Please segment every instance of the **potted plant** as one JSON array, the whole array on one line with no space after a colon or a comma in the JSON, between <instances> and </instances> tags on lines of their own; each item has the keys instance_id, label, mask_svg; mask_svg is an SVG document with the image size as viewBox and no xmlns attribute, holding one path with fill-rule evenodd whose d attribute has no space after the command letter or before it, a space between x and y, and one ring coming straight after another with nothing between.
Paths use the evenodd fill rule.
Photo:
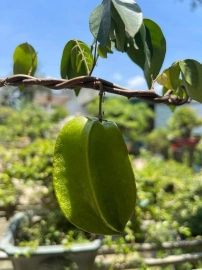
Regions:
<instances>
[{"instance_id":1,"label":"potted plant","mask_svg":"<svg viewBox=\"0 0 202 270\"><path fill-rule=\"evenodd\" d=\"M18 233L18 229L23 226L27 226L31 225L33 215L32 211L27 213L17 213L13 218L8 228L3 237L0 245L0 249L4 250L7 254L13 265L14 269L19 270L24 269L28 270L43 269L65 269L62 267L70 267L70 269L81 269L86 270L92 269L94 261L97 251L101 244L101 240L97 239L91 242L83 243L78 243L67 246L61 245L44 246L32 247L21 247L15 246L16 238Z\"/></svg>"},{"instance_id":2,"label":"potted plant","mask_svg":"<svg viewBox=\"0 0 202 270\"><path fill-rule=\"evenodd\" d=\"M196 128L202 125L202 121L201 120L193 109L186 107L182 107L175 111L171 118L169 119L168 124L170 131L170 138L171 148L173 151L173 155L175 159L182 162L185 159L187 159L187 163L191 166L193 162L193 158L196 146L200 140L200 136L193 136L193 132L194 128Z\"/></svg>"}]
</instances>

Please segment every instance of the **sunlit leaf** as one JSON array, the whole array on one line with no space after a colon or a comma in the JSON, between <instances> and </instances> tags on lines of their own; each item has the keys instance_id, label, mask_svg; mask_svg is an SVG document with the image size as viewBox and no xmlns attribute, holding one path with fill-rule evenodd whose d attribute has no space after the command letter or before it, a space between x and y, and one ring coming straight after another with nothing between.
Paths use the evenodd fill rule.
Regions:
<instances>
[{"instance_id":1,"label":"sunlit leaf","mask_svg":"<svg viewBox=\"0 0 202 270\"><path fill-rule=\"evenodd\" d=\"M112 0L113 5L116 10L118 13L125 27L125 30L128 36L129 37L134 38L135 35L139 30L142 24L143 16L140 8L134 0Z\"/></svg>"},{"instance_id":2,"label":"sunlit leaf","mask_svg":"<svg viewBox=\"0 0 202 270\"><path fill-rule=\"evenodd\" d=\"M179 62L175 62L172 66L164 70L156 79L156 81L160 84L164 86L168 89L170 89L176 91L179 89L180 83L180 77L179 79L180 71Z\"/></svg>"},{"instance_id":3,"label":"sunlit leaf","mask_svg":"<svg viewBox=\"0 0 202 270\"><path fill-rule=\"evenodd\" d=\"M185 92L182 90L181 85L184 85L188 95L193 99L201 103L202 103L202 65L198 62L192 59L188 59L184 60L181 60L177 62L176 62L170 67L164 70L156 79L156 80L159 84L163 85L168 89L174 90L177 95L182 98L185 97Z\"/></svg>"},{"instance_id":4,"label":"sunlit leaf","mask_svg":"<svg viewBox=\"0 0 202 270\"><path fill-rule=\"evenodd\" d=\"M80 76L88 75L90 72L93 65L93 58L91 50L85 43L79 40L75 39L74 40L70 40L66 45L63 51L61 62L60 73L61 71L61 77L64 79L69 79ZM79 89L74 89L76 90L76 94L78 95L79 91Z\"/></svg>"},{"instance_id":5,"label":"sunlit leaf","mask_svg":"<svg viewBox=\"0 0 202 270\"><path fill-rule=\"evenodd\" d=\"M16 74L24 74L32 76L34 76L37 66L37 54L33 47L29 44L27 43L23 43L16 47L15 52L14 50L13 60L14 64L13 65L13 73ZM20 85L20 90L21 90L25 87L21 86Z\"/></svg>"},{"instance_id":6,"label":"sunlit leaf","mask_svg":"<svg viewBox=\"0 0 202 270\"><path fill-rule=\"evenodd\" d=\"M17 46L14 52L13 59L14 62L13 69L14 74L24 74L28 75L33 76L36 70L37 66L37 54L33 47L29 44L28 43L24 43L18 46Z\"/></svg>"}]
</instances>

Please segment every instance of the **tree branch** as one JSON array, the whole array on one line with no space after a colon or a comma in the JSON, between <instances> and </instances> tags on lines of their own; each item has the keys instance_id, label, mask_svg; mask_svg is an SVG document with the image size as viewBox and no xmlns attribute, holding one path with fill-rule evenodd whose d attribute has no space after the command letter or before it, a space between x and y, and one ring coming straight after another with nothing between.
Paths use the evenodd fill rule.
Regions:
<instances>
[{"instance_id":1,"label":"tree branch","mask_svg":"<svg viewBox=\"0 0 202 270\"><path fill-rule=\"evenodd\" d=\"M97 91L100 91L99 87L99 83L102 83L103 92L107 92L127 97L128 99L133 98L137 98L148 102L157 103L162 103L168 105L173 105L178 106L191 101L189 99L187 96L183 99L175 95L172 95L172 91L170 90L163 96L158 95L153 89L149 90L133 90L123 87L100 78L89 76L82 76L78 77L68 80L52 78L37 78L27 75L19 74L15 75L5 78L0 78L0 88L7 85L12 86L20 86L41 85L47 87L51 89L59 90L63 89L86 88L90 88ZM186 91L184 85L182 89Z\"/></svg>"}]
</instances>

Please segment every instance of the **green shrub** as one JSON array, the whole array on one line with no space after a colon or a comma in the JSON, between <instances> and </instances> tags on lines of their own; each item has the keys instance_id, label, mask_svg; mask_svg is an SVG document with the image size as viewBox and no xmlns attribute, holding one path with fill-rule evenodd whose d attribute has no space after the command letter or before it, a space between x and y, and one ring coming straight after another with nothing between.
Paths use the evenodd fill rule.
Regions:
<instances>
[{"instance_id":1,"label":"green shrub","mask_svg":"<svg viewBox=\"0 0 202 270\"><path fill-rule=\"evenodd\" d=\"M46 112L46 111L35 104L28 104L30 103L24 105L21 109L16 111L10 108L6 107L0 107L0 141L5 142L10 142L19 141L23 137L28 137L29 139L34 140L37 138L43 138L52 137L51 130L50 130L53 125L68 115L68 113L65 109L56 107L51 113Z\"/></svg>"},{"instance_id":2,"label":"green shrub","mask_svg":"<svg viewBox=\"0 0 202 270\"><path fill-rule=\"evenodd\" d=\"M190 137L193 130L193 128L197 127L201 125L202 125L202 121L197 115L196 111L187 107L181 107L175 111L171 117L168 122L168 125L171 131L172 131L173 137L180 137L178 136Z\"/></svg>"},{"instance_id":3,"label":"green shrub","mask_svg":"<svg viewBox=\"0 0 202 270\"><path fill-rule=\"evenodd\" d=\"M54 109L51 114L51 117L50 118L52 122L56 123L63 119L69 115L69 113L65 108L61 107L54 107Z\"/></svg>"},{"instance_id":4,"label":"green shrub","mask_svg":"<svg viewBox=\"0 0 202 270\"><path fill-rule=\"evenodd\" d=\"M153 116L154 118L153 112L145 102L141 102L134 104L130 102L125 98L121 97L111 98L105 98L103 106L104 112L104 116L107 120L114 121L119 127L123 135L131 140L136 141L142 141L142 135L150 131L153 126ZM94 101L89 103L86 108L90 116L98 116L98 104L99 100L95 99Z\"/></svg>"},{"instance_id":5,"label":"green shrub","mask_svg":"<svg viewBox=\"0 0 202 270\"><path fill-rule=\"evenodd\" d=\"M149 151L156 154L160 154L167 159L169 155L169 149L170 143L168 139L168 129L163 127L158 127L160 128L156 128L147 135L144 141L145 145Z\"/></svg>"},{"instance_id":6,"label":"green shrub","mask_svg":"<svg viewBox=\"0 0 202 270\"><path fill-rule=\"evenodd\" d=\"M10 206L14 206L16 203L18 193L16 189L15 189L13 184L11 180L10 179L9 175L5 173L0 173L0 208L6 210Z\"/></svg>"},{"instance_id":7,"label":"green shrub","mask_svg":"<svg viewBox=\"0 0 202 270\"><path fill-rule=\"evenodd\" d=\"M141 220L152 220L158 223L168 222L171 230L173 230L184 237L201 235L202 230L202 226L200 221L202 217L201 197L202 193L202 182L201 176L193 173L192 169L183 164L181 164L173 160L163 160L156 157L148 156L142 169L140 170L136 170L137 192L138 196L138 203L140 210ZM145 237L147 238L150 236L146 233Z\"/></svg>"}]
</instances>

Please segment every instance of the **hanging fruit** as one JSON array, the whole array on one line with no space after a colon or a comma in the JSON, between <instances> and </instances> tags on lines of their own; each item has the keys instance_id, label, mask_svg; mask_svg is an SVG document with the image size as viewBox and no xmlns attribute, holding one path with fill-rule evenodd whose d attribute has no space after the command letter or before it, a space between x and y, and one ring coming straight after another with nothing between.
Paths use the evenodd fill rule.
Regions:
<instances>
[{"instance_id":1,"label":"hanging fruit","mask_svg":"<svg viewBox=\"0 0 202 270\"><path fill-rule=\"evenodd\" d=\"M88 232L105 235L114 235L122 233L127 222L134 212L136 201L136 190L135 179L128 153L122 134L115 123L108 121L101 122L96 118L89 118L81 116L73 119L66 124L60 132L56 141L53 166L53 178L56 195L61 208L68 220L76 226L81 229Z\"/></svg>"}]
</instances>

